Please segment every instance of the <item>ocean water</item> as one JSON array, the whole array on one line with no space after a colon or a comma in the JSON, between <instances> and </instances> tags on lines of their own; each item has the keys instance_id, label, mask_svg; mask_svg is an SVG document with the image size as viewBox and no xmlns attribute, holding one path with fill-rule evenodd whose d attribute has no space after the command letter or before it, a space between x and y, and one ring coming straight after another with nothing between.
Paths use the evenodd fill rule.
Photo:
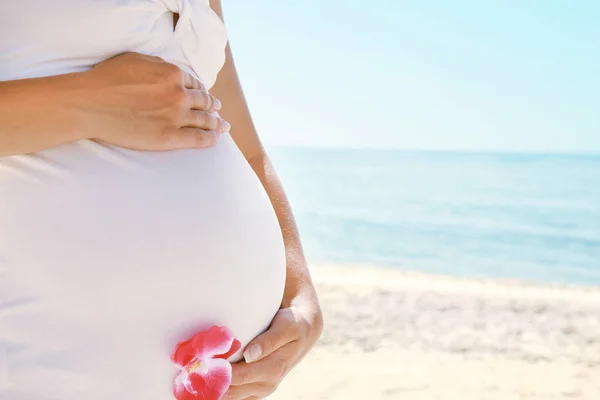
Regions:
<instances>
[{"instance_id":1,"label":"ocean water","mask_svg":"<svg viewBox=\"0 0 600 400\"><path fill-rule=\"evenodd\" d=\"M293 206L308 259L315 262L374 265L458 276L511 278L555 283L600 284L600 156L513 154L488 154L445 152L418 152L375 150L318 150L273 148L269 152Z\"/></svg>"}]
</instances>

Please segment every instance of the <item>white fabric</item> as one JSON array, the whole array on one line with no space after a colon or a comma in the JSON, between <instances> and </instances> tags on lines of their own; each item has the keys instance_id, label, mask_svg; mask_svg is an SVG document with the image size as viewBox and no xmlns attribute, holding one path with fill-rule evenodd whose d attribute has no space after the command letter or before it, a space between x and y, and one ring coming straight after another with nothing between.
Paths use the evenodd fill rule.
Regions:
<instances>
[{"instance_id":1,"label":"white fabric","mask_svg":"<svg viewBox=\"0 0 600 400\"><path fill-rule=\"evenodd\" d=\"M175 344L193 333L214 324L227 325L244 345L268 326L281 301L285 279L285 255L279 226L265 191L228 134L212 149L163 152L138 152L84 140L29 155L0 158L0 400L172 400L172 381L177 371L168 358ZM226 33L221 21L210 9L207 0L22 0L3 2L0 14L0 81L83 71L103 60L128 50L160 56L194 73L210 88L223 64ZM174 33L172 12L182 14ZM240 360L240 351L231 360Z\"/></svg>"}]
</instances>

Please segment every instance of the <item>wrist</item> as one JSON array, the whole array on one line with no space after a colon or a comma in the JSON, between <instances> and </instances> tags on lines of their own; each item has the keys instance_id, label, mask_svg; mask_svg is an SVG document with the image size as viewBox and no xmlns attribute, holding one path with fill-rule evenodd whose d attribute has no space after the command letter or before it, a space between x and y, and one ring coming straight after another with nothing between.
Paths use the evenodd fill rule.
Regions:
<instances>
[{"instance_id":1,"label":"wrist","mask_svg":"<svg viewBox=\"0 0 600 400\"><path fill-rule=\"evenodd\" d=\"M287 270L287 274L286 285L282 302L282 307L290 307L297 304L318 303L316 289L313 282L305 259L302 253L297 251L289 251L286 258Z\"/></svg>"},{"instance_id":2,"label":"wrist","mask_svg":"<svg viewBox=\"0 0 600 400\"><path fill-rule=\"evenodd\" d=\"M71 126L70 133L73 141L94 138L96 135L96 131L101 124L94 122L94 99L98 93L98 88L94 87L90 74L86 72L79 72L59 76L60 80L57 83L61 89L57 91L57 102L71 111Z\"/></svg>"},{"instance_id":3,"label":"wrist","mask_svg":"<svg viewBox=\"0 0 600 400\"><path fill-rule=\"evenodd\" d=\"M305 290L298 292L295 297L291 298L289 304L286 308L290 308L298 312L311 327L310 334L316 342L322 333L324 325L324 318L316 292L312 284L306 286Z\"/></svg>"}]
</instances>

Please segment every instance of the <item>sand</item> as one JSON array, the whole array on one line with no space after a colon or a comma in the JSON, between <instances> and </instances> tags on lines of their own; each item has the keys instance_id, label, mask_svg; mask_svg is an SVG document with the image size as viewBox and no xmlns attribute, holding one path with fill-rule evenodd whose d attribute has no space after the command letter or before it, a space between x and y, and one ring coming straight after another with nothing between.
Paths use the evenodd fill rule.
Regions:
<instances>
[{"instance_id":1,"label":"sand","mask_svg":"<svg viewBox=\"0 0 600 400\"><path fill-rule=\"evenodd\" d=\"M312 269L322 303L326 327L322 338L311 354L290 374L270 400L355 400L400 399L404 400L453 399L469 400L556 399L600 400L600 288L559 285L537 285L511 281L462 279L384 269L340 267L316 265Z\"/></svg>"}]
</instances>

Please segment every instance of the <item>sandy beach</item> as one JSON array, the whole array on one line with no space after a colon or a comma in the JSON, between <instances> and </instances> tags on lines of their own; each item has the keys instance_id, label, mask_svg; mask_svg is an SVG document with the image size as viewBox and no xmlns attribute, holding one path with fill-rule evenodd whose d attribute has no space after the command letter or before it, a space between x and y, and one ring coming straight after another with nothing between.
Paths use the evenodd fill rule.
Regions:
<instances>
[{"instance_id":1,"label":"sandy beach","mask_svg":"<svg viewBox=\"0 0 600 400\"><path fill-rule=\"evenodd\" d=\"M600 288L558 285L527 284L514 281L462 279L384 269L315 265L312 269L324 310L326 326L324 334L315 349L286 379L271 400L350 400L405 399L410 400L459 399L463 400L562 399L600 400Z\"/></svg>"}]
</instances>

